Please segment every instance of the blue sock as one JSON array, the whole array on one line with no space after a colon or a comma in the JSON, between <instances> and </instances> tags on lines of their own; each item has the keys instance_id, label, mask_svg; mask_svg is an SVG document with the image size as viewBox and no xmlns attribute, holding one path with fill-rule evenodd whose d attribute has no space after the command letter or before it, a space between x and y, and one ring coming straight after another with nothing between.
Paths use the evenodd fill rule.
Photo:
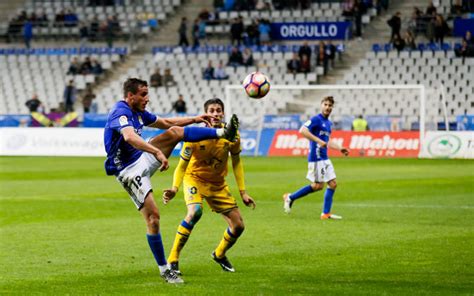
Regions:
<instances>
[{"instance_id":1,"label":"blue sock","mask_svg":"<svg viewBox=\"0 0 474 296\"><path fill-rule=\"evenodd\" d=\"M217 133L217 129L213 128L199 127L192 127L186 126L188 127L184 127L184 136L183 141L188 142L198 142L202 140L210 139L214 139L218 138Z\"/></svg>"},{"instance_id":2,"label":"blue sock","mask_svg":"<svg viewBox=\"0 0 474 296\"><path fill-rule=\"evenodd\" d=\"M297 191L293 193L290 194L290 200L293 201L297 199L305 196L313 192L313 190L311 187L311 185L307 185L307 186L301 188Z\"/></svg>"},{"instance_id":3,"label":"blue sock","mask_svg":"<svg viewBox=\"0 0 474 296\"><path fill-rule=\"evenodd\" d=\"M331 207L332 207L333 197L335 190L328 187L325 192L324 198L323 209L323 213L325 214L330 213Z\"/></svg>"},{"instance_id":4,"label":"blue sock","mask_svg":"<svg viewBox=\"0 0 474 296\"><path fill-rule=\"evenodd\" d=\"M150 248L157 263L160 266L166 265L167 263L165 256L164 248L162 242L161 234L159 233L155 235L153 235L147 234L147 238Z\"/></svg>"}]
</instances>

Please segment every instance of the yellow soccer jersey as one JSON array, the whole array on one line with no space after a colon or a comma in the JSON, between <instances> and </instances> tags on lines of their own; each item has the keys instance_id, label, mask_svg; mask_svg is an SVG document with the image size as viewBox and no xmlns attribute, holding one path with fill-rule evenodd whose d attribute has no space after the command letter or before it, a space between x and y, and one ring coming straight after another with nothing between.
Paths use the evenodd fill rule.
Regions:
<instances>
[{"instance_id":1,"label":"yellow soccer jersey","mask_svg":"<svg viewBox=\"0 0 474 296\"><path fill-rule=\"evenodd\" d=\"M185 176L192 176L205 182L209 182L215 184L219 184L224 182L228 171L228 161L229 153L234 154L239 154L241 150L240 143L240 137L238 136L236 142L231 142L225 139L211 139L193 143L189 142L185 142L181 151L181 156L184 160L189 161L186 171Z\"/></svg>"}]
</instances>

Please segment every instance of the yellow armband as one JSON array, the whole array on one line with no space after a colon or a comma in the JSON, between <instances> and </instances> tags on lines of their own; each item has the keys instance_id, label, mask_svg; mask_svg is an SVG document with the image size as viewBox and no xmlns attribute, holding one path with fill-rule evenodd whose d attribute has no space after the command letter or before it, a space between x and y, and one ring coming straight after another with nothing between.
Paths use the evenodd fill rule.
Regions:
<instances>
[{"instance_id":1,"label":"yellow armband","mask_svg":"<svg viewBox=\"0 0 474 296\"><path fill-rule=\"evenodd\" d=\"M232 162L234 174L238 187L240 191L244 191L245 189L244 172L243 167L243 163L241 159L239 154L235 154L237 155L232 155Z\"/></svg>"}]
</instances>

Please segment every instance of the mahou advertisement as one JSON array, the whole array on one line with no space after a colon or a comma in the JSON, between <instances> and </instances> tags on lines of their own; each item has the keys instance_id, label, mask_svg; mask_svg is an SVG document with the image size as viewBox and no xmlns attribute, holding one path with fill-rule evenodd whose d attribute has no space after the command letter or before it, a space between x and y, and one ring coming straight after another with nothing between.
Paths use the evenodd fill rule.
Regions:
<instances>
[{"instance_id":1,"label":"mahou advertisement","mask_svg":"<svg viewBox=\"0 0 474 296\"><path fill-rule=\"evenodd\" d=\"M335 142L350 149L350 157L401 157L414 158L418 157L420 147L419 136L419 132L362 132L340 131L335 131L331 133L331 141ZM268 153L269 156L298 156L307 155L309 150L309 141L305 138L297 131L290 131L278 130L275 134ZM329 149L329 156L341 156L340 152L333 149Z\"/></svg>"}]
</instances>

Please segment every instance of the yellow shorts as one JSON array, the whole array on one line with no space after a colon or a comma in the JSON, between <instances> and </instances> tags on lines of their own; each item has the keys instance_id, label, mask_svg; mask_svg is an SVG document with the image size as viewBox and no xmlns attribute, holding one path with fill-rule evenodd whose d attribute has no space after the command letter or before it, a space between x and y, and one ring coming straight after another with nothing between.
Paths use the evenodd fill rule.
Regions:
<instances>
[{"instance_id":1,"label":"yellow shorts","mask_svg":"<svg viewBox=\"0 0 474 296\"><path fill-rule=\"evenodd\" d=\"M232 209L237 208L237 204L229 189L229 186L225 183L218 185L214 185L207 183L202 182L191 177L185 176L183 180L184 200L185 198L186 205L197 203L202 203L204 198L212 210L218 213L226 212Z\"/></svg>"}]
</instances>

